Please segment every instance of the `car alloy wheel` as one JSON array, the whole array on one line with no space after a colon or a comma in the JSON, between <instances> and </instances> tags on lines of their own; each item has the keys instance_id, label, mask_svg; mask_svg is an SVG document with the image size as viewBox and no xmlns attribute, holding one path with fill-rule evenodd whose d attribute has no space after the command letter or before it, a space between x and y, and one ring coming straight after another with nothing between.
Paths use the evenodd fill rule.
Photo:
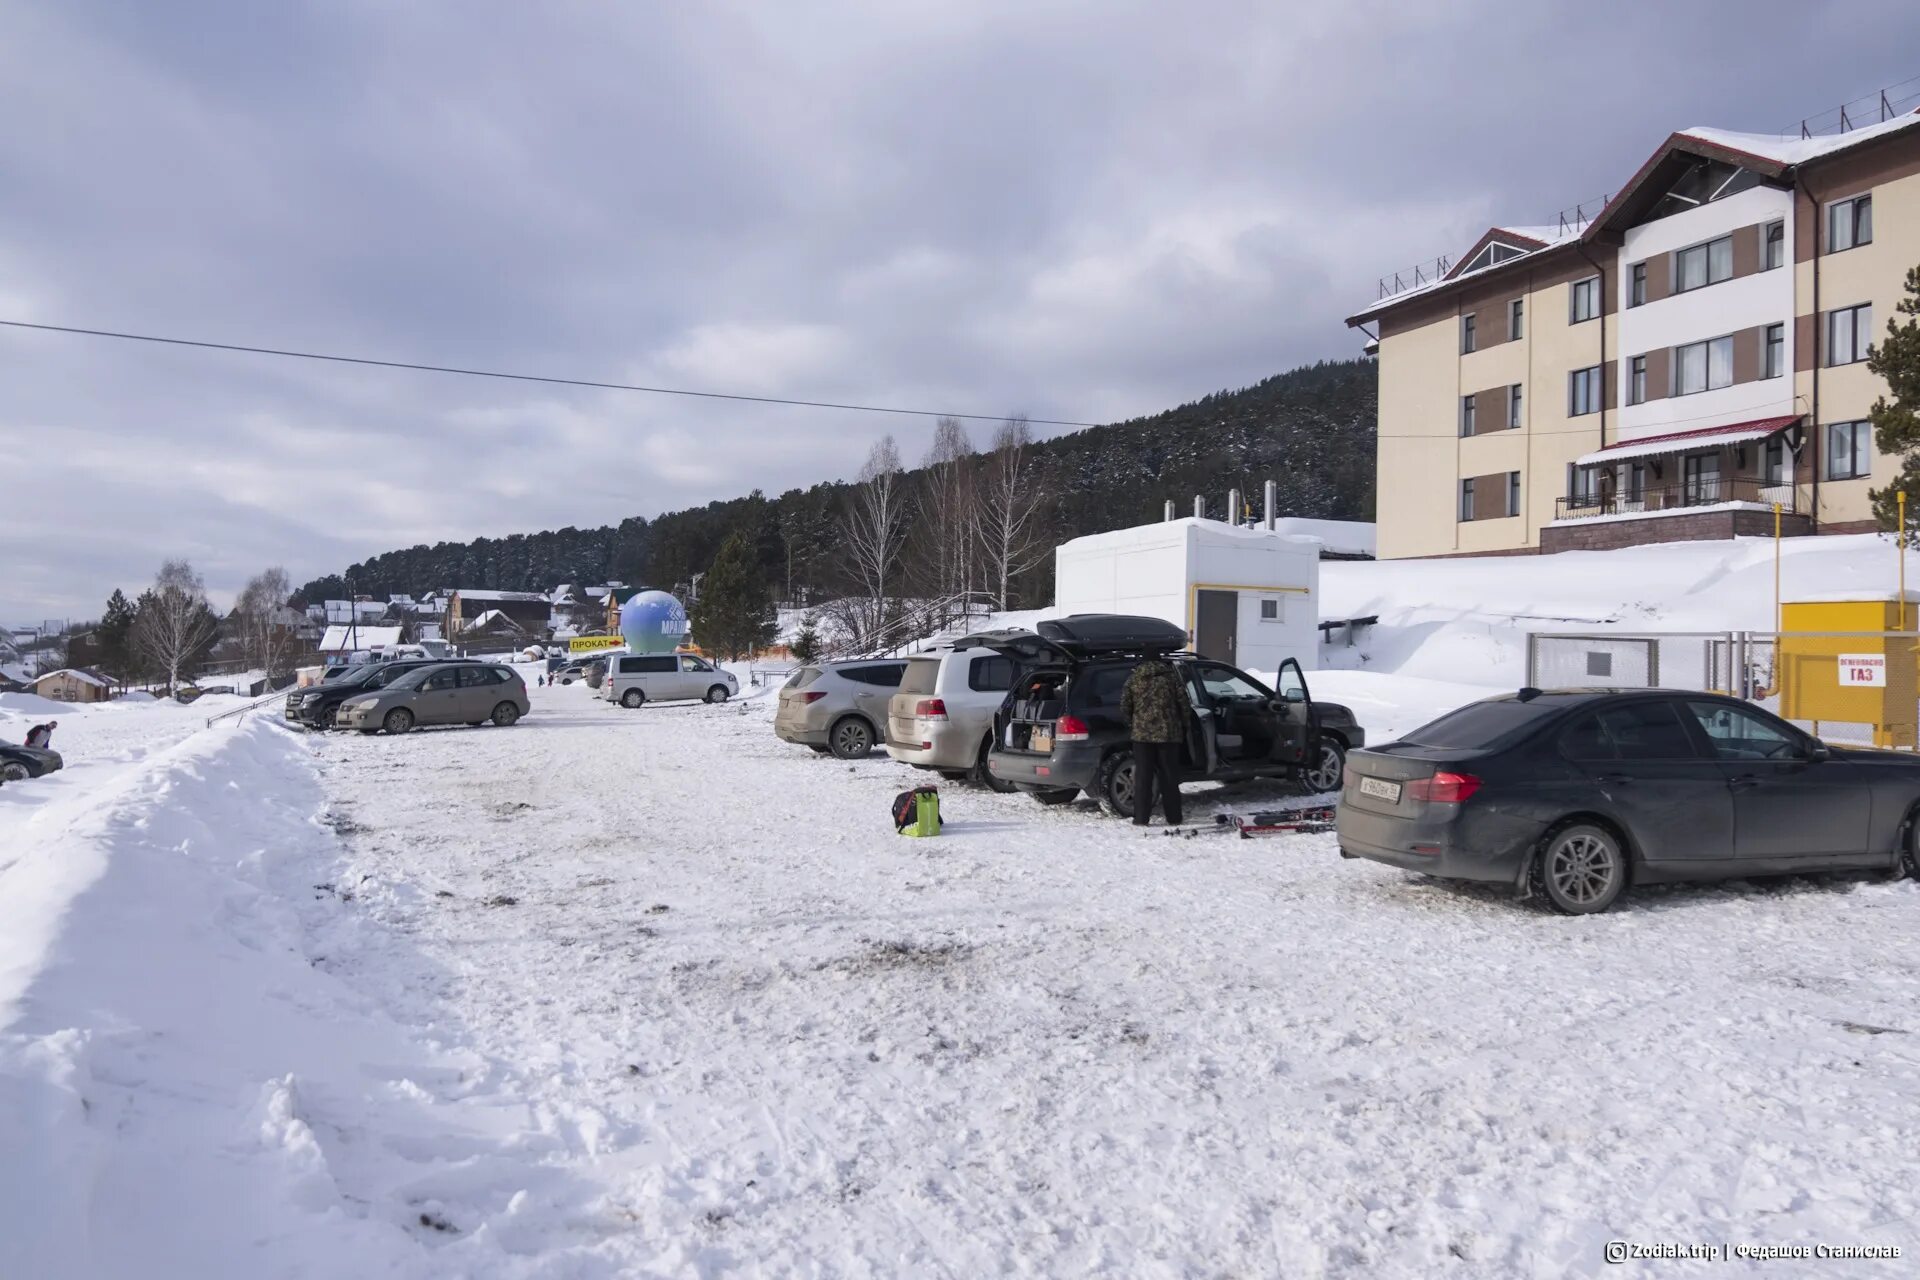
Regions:
<instances>
[{"instance_id":1,"label":"car alloy wheel","mask_svg":"<svg viewBox=\"0 0 1920 1280\"><path fill-rule=\"evenodd\" d=\"M387 713L383 721L383 727L389 734L398 735L408 733L414 726L414 718L411 712L403 708L395 708Z\"/></svg>"},{"instance_id":2,"label":"car alloy wheel","mask_svg":"<svg viewBox=\"0 0 1920 1280\"><path fill-rule=\"evenodd\" d=\"M318 719L319 727L324 730L334 730L337 726L338 704L333 704L321 710Z\"/></svg>"},{"instance_id":3,"label":"car alloy wheel","mask_svg":"<svg viewBox=\"0 0 1920 1280\"><path fill-rule=\"evenodd\" d=\"M1557 910L1565 914L1591 914L1607 910L1625 888L1628 864L1619 839L1608 829L1589 823L1574 823L1550 833L1540 856L1539 879L1548 899Z\"/></svg>"},{"instance_id":4,"label":"car alloy wheel","mask_svg":"<svg viewBox=\"0 0 1920 1280\"><path fill-rule=\"evenodd\" d=\"M9 762L0 766L0 781L11 782L18 782L28 780L31 775L25 765L17 762Z\"/></svg>"},{"instance_id":5,"label":"car alloy wheel","mask_svg":"<svg viewBox=\"0 0 1920 1280\"><path fill-rule=\"evenodd\" d=\"M830 736L831 751L837 758L846 759L863 758L871 753L873 745L873 733L865 722L849 716L835 725Z\"/></svg>"},{"instance_id":6,"label":"car alloy wheel","mask_svg":"<svg viewBox=\"0 0 1920 1280\"><path fill-rule=\"evenodd\" d=\"M491 720L494 725L502 727L507 727L516 723L520 715L518 708L513 703L503 702L495 707L491 715Z\"/></svg>"},{"instance_id":7,"label":"car alloy wheel","mask_svg":"<svg viewBox=\"0 0 1920 1280\"><path fill-rule=\"evenodd\" d=\"M622 696L621 704L628 709L637 709L646 701L644 693L636 688L627 690Z\"/></svg>"},{"instance_id":8,"label":"car alloy wheel","mask_svg":"<svg viewBox=\"0 0 1920 1280\"><path fill-rule=\"evenodd\" d=\"M1317 794L1331 793L1340 789L1344 771L1346 755L1344 748L1336 742L1323 740L1316 765L1302 773L1301 782L1310 793Z\"/></svg>"},{"instance_id":9,"label":"car alloy wheel","mask_svg":"<svg viewBox=\"0 0 1920 1280\"><path fill-rule=\"evenodd\" d=\"M708 690L705 696L705 702L712 704L718 704L726 702L730 695L728 689L721 685L715 685Z\"/></svg>"},{"instance_id":10,"label":"car alloy wheel","mask_svg":"<svg viewBox=\"0 0 1920 1280\"><path fill-rule=\"evenodd\" d=\"M1098 782L1099 794L1107 810L1114 816L1131 818L1134 810L1135 767L1131 755L1124 753L1117 753L1109 756L1102 766Z\"/></svg>"}]
</instances>

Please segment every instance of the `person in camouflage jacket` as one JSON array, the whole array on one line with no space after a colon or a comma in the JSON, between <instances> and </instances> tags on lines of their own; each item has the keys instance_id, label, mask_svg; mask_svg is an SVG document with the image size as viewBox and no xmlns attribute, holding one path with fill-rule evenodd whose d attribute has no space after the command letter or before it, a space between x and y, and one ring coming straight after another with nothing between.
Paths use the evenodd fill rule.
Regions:
<instances>
[{"instance_id":1,"label":"person in camouflage jacket","mask_svg":"<svg viewBox=\"0 0 1920 1280\"><path fill-rule=\"evenodd\" d=\"M1182 822L1182 807L1176 772L1180 752L1187 735L1186 720L1191 707L1183 681L1168 663L1151 657L1136 666L1125 685L1121 707L1133 745L1133 822L1143 826L1149 824L1157 790L1169 826Z\"/></svg>"}]
</instances>

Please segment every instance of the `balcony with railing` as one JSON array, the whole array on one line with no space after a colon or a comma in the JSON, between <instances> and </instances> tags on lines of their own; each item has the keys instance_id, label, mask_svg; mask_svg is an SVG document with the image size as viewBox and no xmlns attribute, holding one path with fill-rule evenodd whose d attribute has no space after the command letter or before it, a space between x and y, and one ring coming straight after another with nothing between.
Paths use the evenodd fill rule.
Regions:
<instances>
[{"instance_id":1,"label":"balcony with railing","mask_svg":"<svg viewBox=\"0 0 1920 1280\"><path fill-rule=\"evenodd\" d=\"M1732 476L1700 476L1670 484L1615 491L1600 485L1556 500L1556 521L1598 517L1641 516L1654 517L1731 504L1749 504L1769 510L1777 503L1785 514L1797 514L1796 486L1791 482Z\"/></svg>"}]
</instances>

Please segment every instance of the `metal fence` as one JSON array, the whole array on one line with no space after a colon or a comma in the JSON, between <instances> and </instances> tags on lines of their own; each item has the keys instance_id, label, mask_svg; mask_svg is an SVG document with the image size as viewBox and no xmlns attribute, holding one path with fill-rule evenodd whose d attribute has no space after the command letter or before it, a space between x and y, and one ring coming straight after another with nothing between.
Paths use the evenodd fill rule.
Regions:
<instances>
[{"instance_id":1,"label":"metal fence","mask_svg":"<svg viewBox=\"0 0 1920 1280\"><path fill-rule=\"evenodd\" d=\"M1719 693L1746 699L1786 717L1813 733L1836 742L1871 743L1885 736L1889 726L1920 724L1920 663L1915 659L1917 632L1808 632L1732 631L1690 632L1530 633L1526 650L1527 685L1537 688L1660 688ZM1839 668L1849 657L1847 649L1885 656L1880 695L1850 701L1812 694L1815 688L1839 687ZM1879 704L1880 720L1843 719L1831 713L1808 714L1822 706L1860 707L1865 700ZM1800 697L1789 696L1789 685L1797 685Z\"/></svg>"}]
</instances>

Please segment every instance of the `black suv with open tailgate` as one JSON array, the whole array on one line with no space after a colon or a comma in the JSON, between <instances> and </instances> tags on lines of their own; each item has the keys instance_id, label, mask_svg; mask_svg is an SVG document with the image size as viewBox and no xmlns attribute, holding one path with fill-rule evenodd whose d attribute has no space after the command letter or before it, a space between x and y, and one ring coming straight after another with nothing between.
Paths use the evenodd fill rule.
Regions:
<instances>
[{"instance_id":1,"label":"black suv with open tailgate","mask_svg":"<svg viewBox=\"0 0 1920 1280\"><path fill-rule=\"evenodd\" d=\"M990 633L955 642L957 647L988 647L1013 657L1019 669L1013 687L997 715L988 769L996 777L1048 804L1065 804L1086 790L1116 815L1131 816L1133 773L1130 735L1120 711L1124 686L1135 667L1149 655L1169 662L1186 686L1192 707L1180 773L1183 782L1288 776L1315 794L1339 790L1347 750L1364 746L1364 733L1346 706L1312 700L1299 665L1289 658L1280 669L1278 693L1234 667L1186 652L1186 631L1157 618L1091 614L1039 622L1032 632Z\"/></svg>"}]
</instances>

